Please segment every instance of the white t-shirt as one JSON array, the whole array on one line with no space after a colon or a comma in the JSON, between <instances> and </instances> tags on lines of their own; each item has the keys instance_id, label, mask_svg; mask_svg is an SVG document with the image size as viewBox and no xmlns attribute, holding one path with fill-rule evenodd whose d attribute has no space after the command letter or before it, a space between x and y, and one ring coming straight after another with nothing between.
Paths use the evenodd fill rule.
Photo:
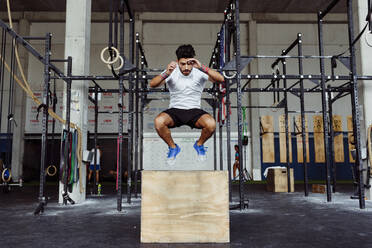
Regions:
<instances>
[{"instance_id":1,"label":"white t-shirt","mask_svg":"<svg viewBox=\"0 0 372 248\"><path fill-rule=\"evenodd\" d=\"M97 149L97 157L96 155L97 159L97 165L101 164L100 163L100 151L101 150ZM95 150L94 148L90 151L93 153L93 157L91 163L89 164L94 165L95 163L94 158L94 154Z\"/></svg>"},{"instance_id":2,"label":"white t-shirt","mask_svg":"<svg viewBox=\"0 0 372 248\"><path fill-rule=\"evenodd\" d=\"M170 95L170 101L169 108L189 109L196 108L201 109L201 97L204 87L205 83L208 79L208 75L195 68L194 67L188 76L183 75L178 66L177 66L171 74L166 80L169 89Z\"/></svg>"}]
</instances>

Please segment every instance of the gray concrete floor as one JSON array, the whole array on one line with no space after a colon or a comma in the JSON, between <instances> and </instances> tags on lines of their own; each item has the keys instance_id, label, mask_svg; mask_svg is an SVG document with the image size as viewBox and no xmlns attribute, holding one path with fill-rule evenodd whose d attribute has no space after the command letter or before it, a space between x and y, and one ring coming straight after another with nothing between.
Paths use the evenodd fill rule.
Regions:
<instances>
[{"instance_id":1,"label":"gray concrete floor","mask_svg":"<svg viewBox=\"0 0 372 248\"><path fill-rule=\"evenodd\" d=\"M132 204L123 203L123 212L116 212L116 199L113 190L113 186L103 185L103 197L96 197L88 196L87 201L79 205L62 206L57 204L57 186L48 186L46 192L51 198L49 203L43 215L34 217L33 212L37 205L38 187L27 186L22 188L14 188L7 194L0 192L0 248L13 247L131 247L154 248L173 247L177 248L186 247L204 248L235 247L372 247L372 201L366 201L366 210L360 210L358 201L349 199L352 192L352 185L341 185L339 193L333 194L333 202L327 203L325 194L312 194L305 198L300 190L293 193L270 193L265 190L265 185L248 185L249 210L230 210L231 230L231 244L140 244L140 199L133 199ZM233 189L233 202L237 201L237 189ZM302 187L296 185L296 190ZM124 195L123 201L127 200Z\"/></svg>"}]
</instances>

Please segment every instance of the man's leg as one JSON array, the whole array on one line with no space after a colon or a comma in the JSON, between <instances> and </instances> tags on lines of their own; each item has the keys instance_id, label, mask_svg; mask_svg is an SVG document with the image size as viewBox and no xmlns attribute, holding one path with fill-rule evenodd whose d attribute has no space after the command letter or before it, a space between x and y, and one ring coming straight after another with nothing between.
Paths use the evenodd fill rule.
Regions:
<instances>
[{"instance_id":1,"label":"man's leg","mask_svg":"<svg viewBox=\"0 0 372 248\"><path fill-rule=\"evenodd\" d=\"M202 130L201 135L198 141L197 140L197 145L200 146L204 144L213 134L216 128L216 123L214 119L211 115L207 114L203 114L198 120L195 124L195 127L203 129Z\"/></svg>"},{"instance_id":2,"label":"man's leg","mask_svg":"<svg viewBox=\"0 0 372 248\"><path fill-rule=\"evenodd\" d=\"M97 169L96 174L96 182L98 185L99 181L99 172Z\"/></svg>"},{"instance_id":3,"label":"man's leg","mask_svg":"<svg viewBox=\"0 0 372 248\"><path fill-rule=\"evenodd\" d=\"M92 170L89 170L88 179L88 181L89 183L92 175Z\"/></svg>"},{"instance_id":4,"label":"man's leg","mask_svg":"<svg viewBox=\"0 0 372 248\"><path fill-rule=\"evenodd\" d=\"M174 124L174 122L172 118L166 113L162 112L155 118L154 122L155 128L158 134L165 142L169 147L173 148L177 147L176 146L171 136L171 133L169 127L173 126Z\"/></svg>"}]
</instances>

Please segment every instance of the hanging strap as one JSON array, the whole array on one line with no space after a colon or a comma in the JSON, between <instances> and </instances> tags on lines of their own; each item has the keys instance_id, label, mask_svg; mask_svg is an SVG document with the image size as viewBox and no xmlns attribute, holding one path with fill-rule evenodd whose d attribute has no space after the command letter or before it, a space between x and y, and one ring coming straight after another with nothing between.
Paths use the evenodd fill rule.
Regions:
<instances>
[{"instance_id":1,"label":"hanging strap","mask_svg":"<svg viewBox=\"0 0 372 248\"><path fill-rule=\"evenodd\" d=\"M63 179L66 172L65 169L65 150L66 134L67 134L66 130L63 130L61 142L60 157L60 181L63 182Z\"/></svg>"},{"instance_id":2,"label":"hanging strap","mask_svg":"<svg viewBox=\"0 0 372 248\"><path fill-rule=\"evenodd\" d=\"M369 24L370 23L366 23L366 24L362 30L354 40L351 45L350 47L353 47L357 41L361 38L362 35L365 31ZM348 49L341 53L337 55L333 56L333 57L337 58L342 56L351 49L349 47Z\"/></svg>"},{"instance_id":3,"label":"hanging strap","mask_svg":"<svg viewBox=\"0 0 372 248\"><path fill-rule=\"evenodd\" d=\"M245 120L246 120L246 107L242 107L243 117L243 136L247 134L247 128Z\"/></svg>"}]
</instances>

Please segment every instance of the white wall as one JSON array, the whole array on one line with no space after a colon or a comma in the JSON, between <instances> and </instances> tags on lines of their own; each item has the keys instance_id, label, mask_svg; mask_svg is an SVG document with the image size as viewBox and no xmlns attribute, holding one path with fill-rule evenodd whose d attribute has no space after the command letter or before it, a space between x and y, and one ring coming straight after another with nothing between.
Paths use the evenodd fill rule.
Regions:
<instances>
[{"instance_id":1,"label":"white wall","mask_svg":"<svg viewBox=\"0 0 372 248\"><path fill-rule=\"evenodd\" d=\"M205 144L207 151L207 160L202 162L197 161L197 154L193 147L194 143L200 137L200 132L175 132L172 136L174 139L176 144L180 146L181 152L177 156L175 165L170 166L166 163L166 159L168 150L167 146L156 133L144 133L144 170L214 170L214 153L213 138L209 139ZM231 152L231 167L234 163L235 155L234 145L236 145L238 141L238 136L237 132L232 132L231 135L230 147L232 147ZM223 136L223 170L227 170L227 142L226 133ZM220 170L219 151L219 137L217 133L217 170ZM245 158L245 164L250 166L250 158L248 155L243 157L243 161ZM246 146L246 153L250 155L250 147ZM251 173L251 167L247 165L247 170Z\"/></svg>"}]
</instances>

